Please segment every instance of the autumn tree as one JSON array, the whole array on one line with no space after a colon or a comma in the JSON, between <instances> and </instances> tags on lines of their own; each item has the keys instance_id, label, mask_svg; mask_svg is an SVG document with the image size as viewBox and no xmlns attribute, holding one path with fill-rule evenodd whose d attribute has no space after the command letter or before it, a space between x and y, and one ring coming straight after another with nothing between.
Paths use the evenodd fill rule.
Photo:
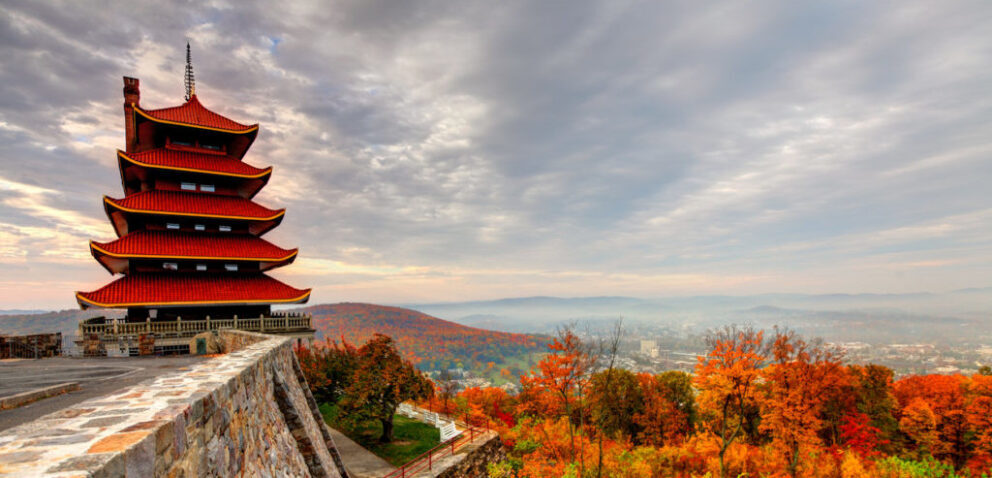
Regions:
<instances>
[{"instance_id":1,"label":"autumn tree","mask_svg":"<svg viewBox=\"0 0 992 478\"><path fill-rule=\"evenodd\" d=\"M546 404L554 411L555 416L562 416L566 418L569 441L569 460L575 460L577 456L575 438L577 427L571 418L573 410L585 387L588 376L596 358L574 332L572 326L559 327L557 335L548 346L550 352L536 365L537 369L532 376L520 379L523 390L533 395L535 399L541 400L541 389L547 390Z\"/></svg>"},{"instance_id":2,"label":"autumn tree","mask_svg":"<svg viewBox=\"0 0 992 478\"><path fill-rule=\"evenodd\" d=\"M376 334L366 344L357 349L357 365L351 382L344 392L340 405L348 420L356 423L371 420L378 420L382 426L381 442L392 442L393 416L399 404L406 400L425 399L433 393L432 383L408 361L402 359L396 349L391 338L380 334Z\"/></svg>"},{"instance_id":3,"label":"autumn tree","mask_svg":"<svg viewBox=\"0 0 992 478\"><path fill-rule=\"evenodd\" d=\"M900 404L905 404L904 408L918 399L926 403L934 415L937 435L929 450L937 458L951 460L956 467L962 467L970 454L970 437L971 431L966 416L966 377L959 375L925 375L906 377L894 383L893 392Z\"/></svg>"},{"instance_id":4,"label":"autumn tree","mask_svg":"<svg viewBox=\"0 0 992 478\"><path fill-rule=\"evenodd\" d=\"M749 327L739 327L734 325L711 331L705 339L710 351L706 357L699 357L696 367L695 383L701 392L699 398L700 404L713 416L711 430L719 439L719 449L718 453L721 477L726 476L725 455L730 446L742 433L748 407L754 400L754 388L760 374L759 370L767 357L768 349L763 332Z\"/></svg>"},{"instance_id":5,"label":"autumn tree","mask_svg":"<svg viewBox=\"0 0 992 478\"><path fill-rule=\"evenodd\" d=\"M313 347L296 347L295 352L302 371L313 394L318 401L334 403L338 401L350 383L358 360L356 349L343 339L340 345L328 338L321 342L317 342Z\"/></svg>"},{"instance_id":6,"label":"autumn tree","mask_svg":"<svg viewBox=\"0 0 992 478\"><path fill-rule=\"evenodd\" d=\"M645 373L637 374L644 402L641 412L634 416L635 421L641 429L637 437L639 443L655 446L673 445L690 436L694 430L696 419L695 396L692 387L692 379L688 374L678 371L667 371L657 376Z\"/></svg>"},{"instance_id":7,"label":"autumn tree","mask_svg":"<svg viewBox=\"0 0 992 478\"><path fill-rule=\"evenodd\" d=\"M635 374L625 369L602 370L592 376L589 397L589 401L593 419L601 431L608 436L614 436L619 432L631 437L635 436L638 430L634 419L643 411L644 399L639 383Z\"/></svg>"},{"instance_id":8,"label":"autumn tree","mask_svg":"<svg viewBox=\"0 0 992 478\"><path fill-rule=\"evenodd\" d=\"M772 437L772 446L783 454L786 460L788 474L797 476L802 451L814 449L822 444L818 433L823 425L821 418L826 397L825 392L837 386L845 375L840 363L840 353L816 340L808 342L791 330L776 330L771 342L771 364L761 372L765 382L764 392L761 396L761 429L770 433Z\"/></svg>"},{"instance_id":9,"label":"autumn tree","mask_svg":"<svg viewBox=\"0 0 992 478\"><path fill-rule=\"evenodd\" d=\"M978 465L992 469L992 374L977 374L972 376L968 384L968 392L966 410L966 418L971 428L974 432L974 441L977 454Z\"/></svg>"},{"instance_id":10,"label":"autumn tree","mask_svg":"<svg viewBox=\"0 0 992 478\"><path fill-rule=\"evenodd\" d=\"M894 414L898 404L893 392L894 371L882 365L870 364L865 366L855 365L848 366L848 370L854 389L855 406L858 412L865 414L870 418L871 425L879 430L880 447L883 451L892 452L898 438L899 426Z\"/></svg>"},{"instance_id":11,"label":"autumn tree","mask_svg":"<svg viewBox=\"0 0 992 478\"><path fill-rule=\"evenodd\" d=\"M931 454L937 439L937 427L936 416L927 402L920 398L916 398L904 408L900 422L900 428L905 433L915 446L918 457L924 457Z\"/></svg>"},{"instance_id":12,"label":"autumn tree","mask_svg":"<svg viewBox=\"0 0 992 478\"><path fill-rule=\"evenodd\" d=\"M513 406L509 397L503 389L492 387L483 388L471 387L464 390L458 394L458 402L463 403L468 414L467 421L478 426L484 426L490 418L500 421L495 424L502 423L509 427L513 425L513 418L503 411Z\"/></svg>"},{"instance_id":13,"label":"autumn tree","mask_svg":"<svg viewBox=\"0 0 992 478\"><path fill-rule=\"evenodd\" d=\"M870 417L863 413L855 413L846 416L840 427L840 438L844 445L859 456L865 458L879 454L877 450L882 441L879 437L880 430L872 425Z\"/></svg>"}]
</instances>

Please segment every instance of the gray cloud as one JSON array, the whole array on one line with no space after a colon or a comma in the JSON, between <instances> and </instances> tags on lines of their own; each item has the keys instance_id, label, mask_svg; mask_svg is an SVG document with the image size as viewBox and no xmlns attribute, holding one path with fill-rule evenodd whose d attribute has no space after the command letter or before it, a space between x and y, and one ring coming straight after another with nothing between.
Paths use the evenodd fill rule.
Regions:
<instances>
[{"instance_id":1,"label":"gray cloud","mask_svg":"<svg viewBox=\"0 0 992 478\"><path fill-rule=\"evenodd\" d=\"M905 291L985 286L992 275L992 161L992 101L986 91L992 80L992 8L982 2L949 4L837 2L817 5L783 2L668 5L655 2L353 2L324 4L232 2L176 3L7 2L0 18L0 205L0 263L19 277L0 284L0 293L11 306L70 305L72 288L95 288L107 277L86 256L86 235L112 236L99 205L100 194L120 195L112 149L122 146L120 76L141 77L144 104L155 107L180 103L184 40L191 39L200 97L206 105L239 121L262 123L261 132L247 162L275 166L275 176L258 201L288 208L287 220L270 237L281 245L302 247L301 261L277 274L296 284L316 286L315 300L433 301L518 295L733 293L776 291ZM63 283L40 292L37 283Z\"/></svg>"}]
</instances>

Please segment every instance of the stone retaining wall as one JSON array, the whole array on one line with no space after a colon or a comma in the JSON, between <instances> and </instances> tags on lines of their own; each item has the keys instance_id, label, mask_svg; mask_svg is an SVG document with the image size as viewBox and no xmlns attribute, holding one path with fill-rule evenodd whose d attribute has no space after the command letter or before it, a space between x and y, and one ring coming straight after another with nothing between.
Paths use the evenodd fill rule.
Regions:
<instances>
[{"instance_id":1,"label":"stone retaining wall","mask_svg":"<svg viewBox=\"0 0 992 478\"><path fill-rule=\"evenodd\" d=\"M160 476L306 476L347 477L339 457L299 369L289 339L235 331L221 331L221 341L228 347L225 355L194 365L182 372L160 376L151 381L119 391L113 395L85 401L32 422L0 433L0 475L23 476L120 476L137 477Z\"/></svg>"},{"instance_id":2,"label":"stone retaining wall","mask_svg":"<svg viewBox=\"0 0 992 478\"><path fill-rule=\"evenodd\" d=\"M433 475L438 478L488 478L487 466L505 460L507 457L500 438L495 432L489 432L490 438L478 446L474 444L468 447L463 452L454 454L456 455L435 469L440 471Z\"/></svg>"}]
</instances>

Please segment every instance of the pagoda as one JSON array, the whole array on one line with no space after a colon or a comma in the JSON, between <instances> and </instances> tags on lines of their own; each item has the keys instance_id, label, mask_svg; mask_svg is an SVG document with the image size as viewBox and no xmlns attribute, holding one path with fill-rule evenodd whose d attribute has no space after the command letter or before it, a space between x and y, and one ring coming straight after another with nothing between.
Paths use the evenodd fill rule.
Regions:
<instances>
[{"instance_id":1,"label":"pagoda","mask_svg":"<svg viewBox=\"0 0 992 478\"><path fill-rule=\"evenodd\" d=\"M90 252L109 273L122 276L96 291L75 293L81 308L127 309L127 315L121 324L214 321L214 328L223 321L233 321L236 328L263 328L265 324L244 320L250 318L273 318L271 305L306 303L311 289L297 289L267 275L266 271L293 263L299 250L282 248L262 238L282 221L285 210L265 207L252 199L270 180L272 167L258 168L242 161L260 130L258 124L241 124L205 108L197 98L187 44L186 102L179 106L147 110L140 105L139 79L124 76L125 149L116 151L124 197L103 197L103 206L118 239L108 242L90 242ZM169 331L174 329L149 326L148 331Z\"/></svg>"}]
</instances>

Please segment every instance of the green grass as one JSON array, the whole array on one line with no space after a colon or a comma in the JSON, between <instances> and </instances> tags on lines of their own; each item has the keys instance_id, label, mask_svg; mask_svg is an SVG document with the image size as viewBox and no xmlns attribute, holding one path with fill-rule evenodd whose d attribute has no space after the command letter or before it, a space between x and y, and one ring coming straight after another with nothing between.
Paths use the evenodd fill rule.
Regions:
<instances>
[{"instance_id":1,"label":"green grass","mask_svg":"<svg viewBox=\"0 0 992 478\"><path fill-rule=\"evenodd\" d=\"M326 423L337 429L362 446L395 466L402 465L439 444L440 440L439 430L433 426L399 415L394 416L393 442L386 444L378 443L382 431L381 424L377 421L366 422L356 427L349 427L340 420L340 409L336 404L324 403L319 407Z\"/></svg>"}]
</instances>

